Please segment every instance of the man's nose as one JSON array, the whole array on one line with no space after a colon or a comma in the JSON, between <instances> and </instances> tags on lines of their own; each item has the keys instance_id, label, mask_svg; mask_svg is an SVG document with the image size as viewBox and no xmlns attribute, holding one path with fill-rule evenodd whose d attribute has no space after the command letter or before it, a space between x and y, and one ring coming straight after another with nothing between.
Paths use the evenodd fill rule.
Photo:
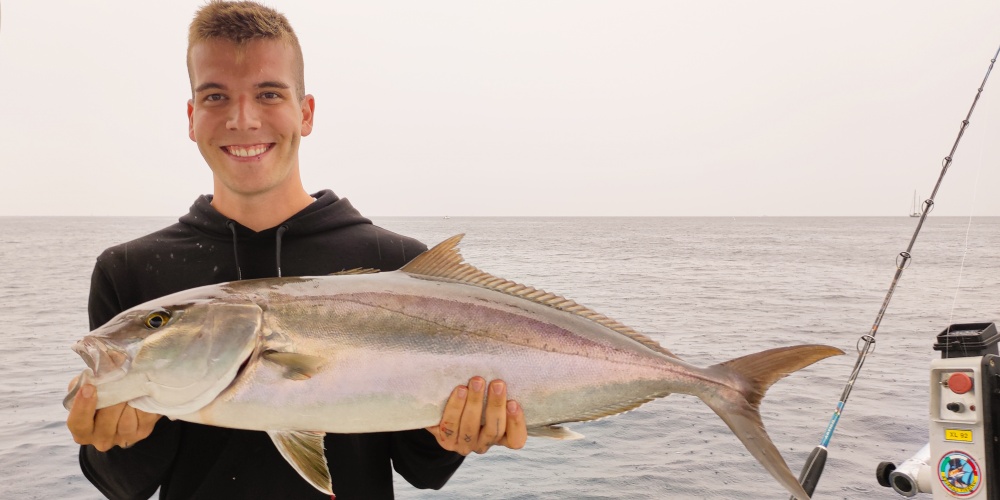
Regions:
<instances>
[{"instance_id":1,"label":"man's nose","mask_svg":"<svg viewBox=\"0 0 1000 500\"><path fill-rule=\"evenodd\" d=\"M227 128L231 130L255 130L260 128L259 109L258 103L253 99L244 96L240 96L233 105L231 111L230 116L227 122Z\"/></svg>"}]
</instances>

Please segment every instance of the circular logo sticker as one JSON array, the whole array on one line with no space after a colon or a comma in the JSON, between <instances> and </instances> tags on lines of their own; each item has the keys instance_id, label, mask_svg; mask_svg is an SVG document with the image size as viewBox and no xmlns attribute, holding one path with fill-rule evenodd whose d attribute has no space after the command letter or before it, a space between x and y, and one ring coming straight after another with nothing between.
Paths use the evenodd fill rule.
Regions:
<instances>
[{"instance_id":1,"label":"circular logo sticker","mask_svg":"<svg viewBox=\"0 0 1000 500\"><path fill-rule=\"evenodd\" d=\"M971 456L961 451L953 451L944 455L939 462L939 479L944 488L953 495L959 497L968 497L974 495L981 483L981 469Z\"/></svg>"}]
</instances>

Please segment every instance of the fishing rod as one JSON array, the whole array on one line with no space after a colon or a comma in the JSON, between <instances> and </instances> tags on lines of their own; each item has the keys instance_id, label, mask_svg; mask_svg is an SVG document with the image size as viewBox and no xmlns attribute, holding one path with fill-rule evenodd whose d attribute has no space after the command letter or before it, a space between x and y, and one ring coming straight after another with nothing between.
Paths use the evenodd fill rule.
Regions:
<instances>
[{"instance_id":1,"label":"fishing rod","mask_svg":"<svg viewBox=\"0 0 1000 500\"><path fill-rule=\"evenodd\" d=\"M875 344L875 336L903 271L909 264L914 244L927 216L934 206L934 199L951 164L960 141L969 125L971 118L995 63L1000 55L1000 46L991 61L966 117L962 122L957 136L949 153L943 160L940 174L929 198L923 202L922 210L914 232L906 249L897 256L895 273L883 302L869 333L860 337L859 342L864 341L864 345L858 349L858 358L820 443L811 453L805 463L799 477L799 481L805 491L811 496L815 490L824 469L828 453L828 447L835 429L840 419L849 396L866 358Z\"/></svg>"}]
</instances>

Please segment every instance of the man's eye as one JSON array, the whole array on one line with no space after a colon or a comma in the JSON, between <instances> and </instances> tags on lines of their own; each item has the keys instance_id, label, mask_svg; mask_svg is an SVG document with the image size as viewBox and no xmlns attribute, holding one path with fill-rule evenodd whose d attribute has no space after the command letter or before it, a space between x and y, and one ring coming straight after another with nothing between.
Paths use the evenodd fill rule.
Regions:
<instances>
[{"instance_id":1,"label":"man's eye","mask_svg":"<svg viewBox=\"0 0 1000 500\"><path fill-rule=\"evenodd\" d=\"M209 102L219 101L223 99L224 97L220 94L212 94L205 96L204 101Z\"/></svg>"},{"instance_id":2,"label":"man's eye","mask_svg":"<svg viewBox=\"0 0 1000 500\"><path fill-rule=\"evenodd\" d=\"M271 100L280 99L281 97L280 93L274 92L264 92L260 94L259 98L263 100Z\"/></svg>"}]
</instances>

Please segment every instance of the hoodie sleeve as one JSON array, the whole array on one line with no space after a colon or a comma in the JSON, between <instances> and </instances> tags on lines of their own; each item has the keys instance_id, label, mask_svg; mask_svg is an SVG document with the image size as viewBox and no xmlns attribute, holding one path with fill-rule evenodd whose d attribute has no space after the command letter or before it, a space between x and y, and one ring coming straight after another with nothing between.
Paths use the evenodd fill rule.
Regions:
<instances>
[{"instance_id":1,"label":"hoodie sleeve","mask_svg":"<svg viewBox=\"0 0 1000 500\"><path fill-rule=\"evenodd\" d=\"M393 468L414 487L422 489L439 489L444 486L453 474L463 462L465 457L457 453L441 448L432 434L424 429L411 430L392 433L391 441L391 452Z\"/></svg>"},{"instance_id":2,"label":"hoodie sleeve","mask_svg":"<svg viewBox=\"0 0 1000 500\"><path fill-rule=\"evenodd\" d=\"M104 453L89 445L81 446L79 456L80 466L84 475L102 494L111 499L146 499L152 496L169 471L177 450L179 425L162 417L157 423L151 435L128 449L113 448ZM104 324L120 312L119 299L113 281L103 269L99 260L93 272L88 307L90 323L92 329Z\"/></svg>"}]
</instances>

